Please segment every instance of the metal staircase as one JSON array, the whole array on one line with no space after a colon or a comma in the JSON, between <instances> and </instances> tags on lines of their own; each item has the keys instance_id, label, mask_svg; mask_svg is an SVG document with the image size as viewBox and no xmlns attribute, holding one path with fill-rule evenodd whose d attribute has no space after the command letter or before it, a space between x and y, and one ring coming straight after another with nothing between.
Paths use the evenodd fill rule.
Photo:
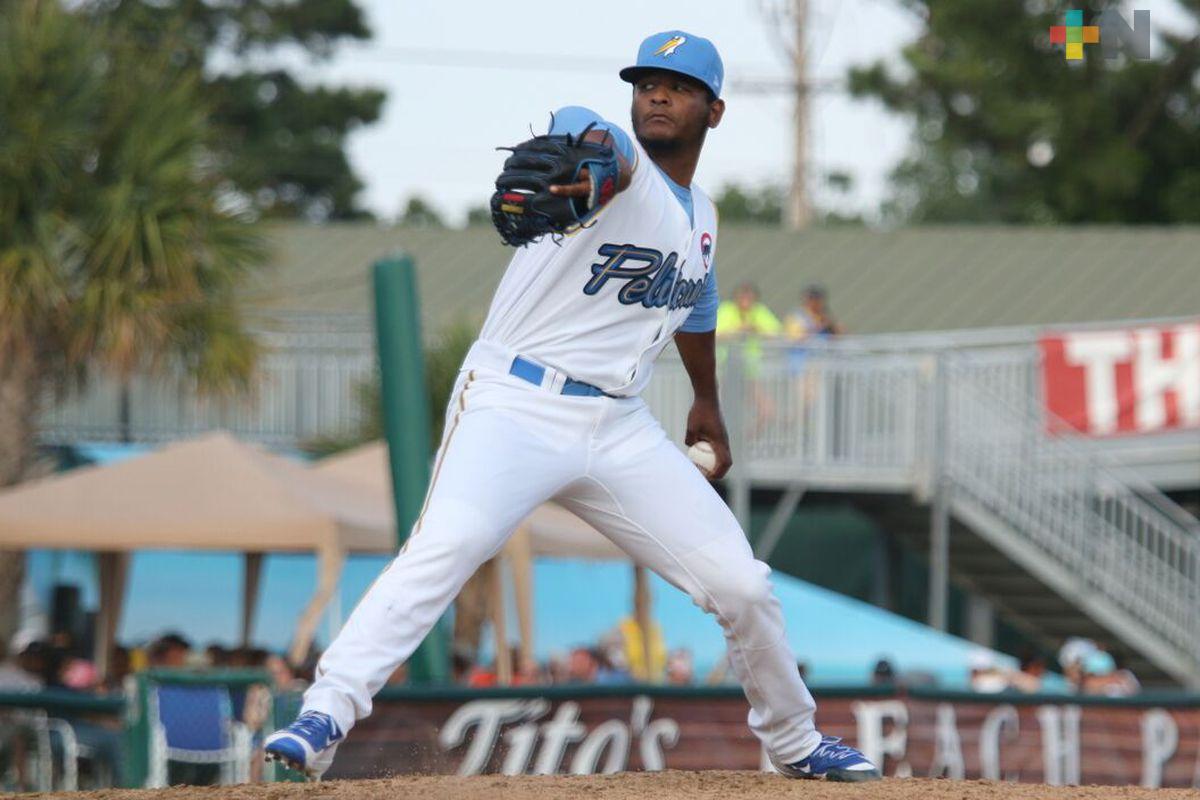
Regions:
<instances>
[{"instance_id":1,"label":"metal staircase","mask_svg":"<svg viewBox=\"0 0 1200 800\"><path fill-rule=\"evenodd\" d=\"M1082 636L1103 642L1118 660L1148 685L1177 684L1177 679L1065 598L967 524L952 515L949 521L948 554L948 578L950 583L969 596L983 600L996 616L1045 651L1053 652L1070 636ZM930 508L911 498L877 495L869 496L858 495L853 498L854 506L879 521L900 546L922 559L930 552Z\"/></svg>"},{"instance_id":2,"label":"metal staircase","mask_svg":"<svg viewBox=\"0 0 1200 800\"><path fill-rule=\"evenodd\" d=\"M987 377L993 368L986 354L945 353L944 457L938 490L944 492L949 512L979 538L1057 597L1040 599L1046 609L1065 601L1176 681L1200 687L1200 524L1152 487L1104 466L1095 454L1066 437L1046 434L1044 418L989 388ZM1039 601L1014 585L1004 592L997 591L985 561L974 570L1001 600L1013 603L1019 616Z\"/></svg>"}]
</instances>

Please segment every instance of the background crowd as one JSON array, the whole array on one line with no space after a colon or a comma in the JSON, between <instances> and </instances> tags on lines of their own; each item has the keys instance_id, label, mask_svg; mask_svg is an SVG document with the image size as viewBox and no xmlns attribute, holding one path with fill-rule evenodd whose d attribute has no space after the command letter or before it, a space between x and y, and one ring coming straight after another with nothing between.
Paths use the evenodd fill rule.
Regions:
<instances>
[{"instance_id":1,"label":"background crowd","mask_svg":"<svg viewBox=\"0 0 1200 800\"><path fill-rule=\"evenodd\" d=\"M756 349L762 340L778 339L797 344L809 344L845 333L832 314L826 289L818 284L810 284L801 291L799 303L780 316L763 301L758 287L749 281L737 285L729 298L719 305L716 331L718 338L725 339L740 337L751 350Z\"/></svg>"}]
</instances>

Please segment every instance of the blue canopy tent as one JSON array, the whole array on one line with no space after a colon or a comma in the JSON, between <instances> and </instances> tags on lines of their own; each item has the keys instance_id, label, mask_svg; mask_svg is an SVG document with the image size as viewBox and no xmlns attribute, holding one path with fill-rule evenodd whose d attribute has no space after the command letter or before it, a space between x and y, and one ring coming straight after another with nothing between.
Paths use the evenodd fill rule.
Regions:
<instances>
[{"instance_id":1,"label":"blue canopy tent","mask_svg":"<svg viewBox=\"0 0 1200 800\"><path fill-rule=\"evenodd\" d=\"M808 678L815 685L868 684L875 661L886 657L901 673L926 672L947 688L967 688L972 657L983 650L977 645L873 606L778 572L771 577L784 611L788 638L799 659L808 665ZM629 614L629 600L635 581L627 562L539 559L533 566L533 626L537 632L533 652L539 663L575 646L592 644ZM698 676L710 672L725 656L725 642L717 622L691 603L690 597L653 575L650 581L655 621L660 625L668 648L688 648L692 653ZM1016 667L1014 658L992 653L997 665Z\"/></svg>"}]
</instances>

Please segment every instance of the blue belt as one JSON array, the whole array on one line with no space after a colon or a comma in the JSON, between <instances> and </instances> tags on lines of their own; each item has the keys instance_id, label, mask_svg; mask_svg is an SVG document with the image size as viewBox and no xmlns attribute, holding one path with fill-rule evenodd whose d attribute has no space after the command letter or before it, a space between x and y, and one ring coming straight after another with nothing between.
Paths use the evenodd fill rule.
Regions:
<instances>
[{"instance_id":1,"label":"blue belt","mask_svg":"<svg viewBox=\"0 0 1200 800\"><path fill-rule=\"evenodd\" d=\"M513 359L509 373L514 376L533 384L541 386L545 376L546 368L519 356ZM567 378L561 390L561 394L579 396L610 396L605 392L596 386L577 380Z\"/></svg>"}]
</instances>

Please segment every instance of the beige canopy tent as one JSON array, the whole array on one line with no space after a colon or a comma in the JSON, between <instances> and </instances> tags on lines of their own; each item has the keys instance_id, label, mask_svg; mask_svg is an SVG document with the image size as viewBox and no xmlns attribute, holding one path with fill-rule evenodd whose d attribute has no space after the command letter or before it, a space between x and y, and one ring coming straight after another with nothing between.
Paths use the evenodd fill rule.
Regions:
<instances>
[{"instance_id":1,"label":"beige canopy tent","mask_svg":"<svg viewBox=\"0 0 1200 800\"><path fill-rule=\"evenodd\" d=\"M16 486L0 493L0 547L94 550L98 555L100 607L95 651L98 665L104 671L121 615L130 552L147 549L221 550L246 553L242 625L243 643L250 641L264 552L313 552L319 557L318 586L297 624L290 651L293 658L302 658L311 642L322 611L336 588L347 553L390 553L396 548L390 499L369 488L271 454L220 431L166 446L155 452L109 465L82 468Z\"/></svg>"},{"instance_id":2,"label":"beige canopy tent","mask_svg":"<svg viewBox=\"0 0 1200 800\"><path fill-rule=\"evenodd\" d=\"M535 558L578 558L588 560L628 560L628 556L589 524L557 504L550 502L539 507L523 521L505 547L501 557L490 562L483 569L486 581L497 656L497 672L501 683L507 683L511 677L512 667L507 641L505 608L501 572L503 562L511 573L517 612L519 646L523 658L531 659L533 654L533 633L532 614L533 602L532 563ZM390 508L392 493L386 445L382 442L373 442L325 459L313 467L314 471L347 482L387 499ZM650 607L647 577L643 567L635 565L634 614L643 637L643 653L650 653Z\"/></svg>"}]
</instances>

